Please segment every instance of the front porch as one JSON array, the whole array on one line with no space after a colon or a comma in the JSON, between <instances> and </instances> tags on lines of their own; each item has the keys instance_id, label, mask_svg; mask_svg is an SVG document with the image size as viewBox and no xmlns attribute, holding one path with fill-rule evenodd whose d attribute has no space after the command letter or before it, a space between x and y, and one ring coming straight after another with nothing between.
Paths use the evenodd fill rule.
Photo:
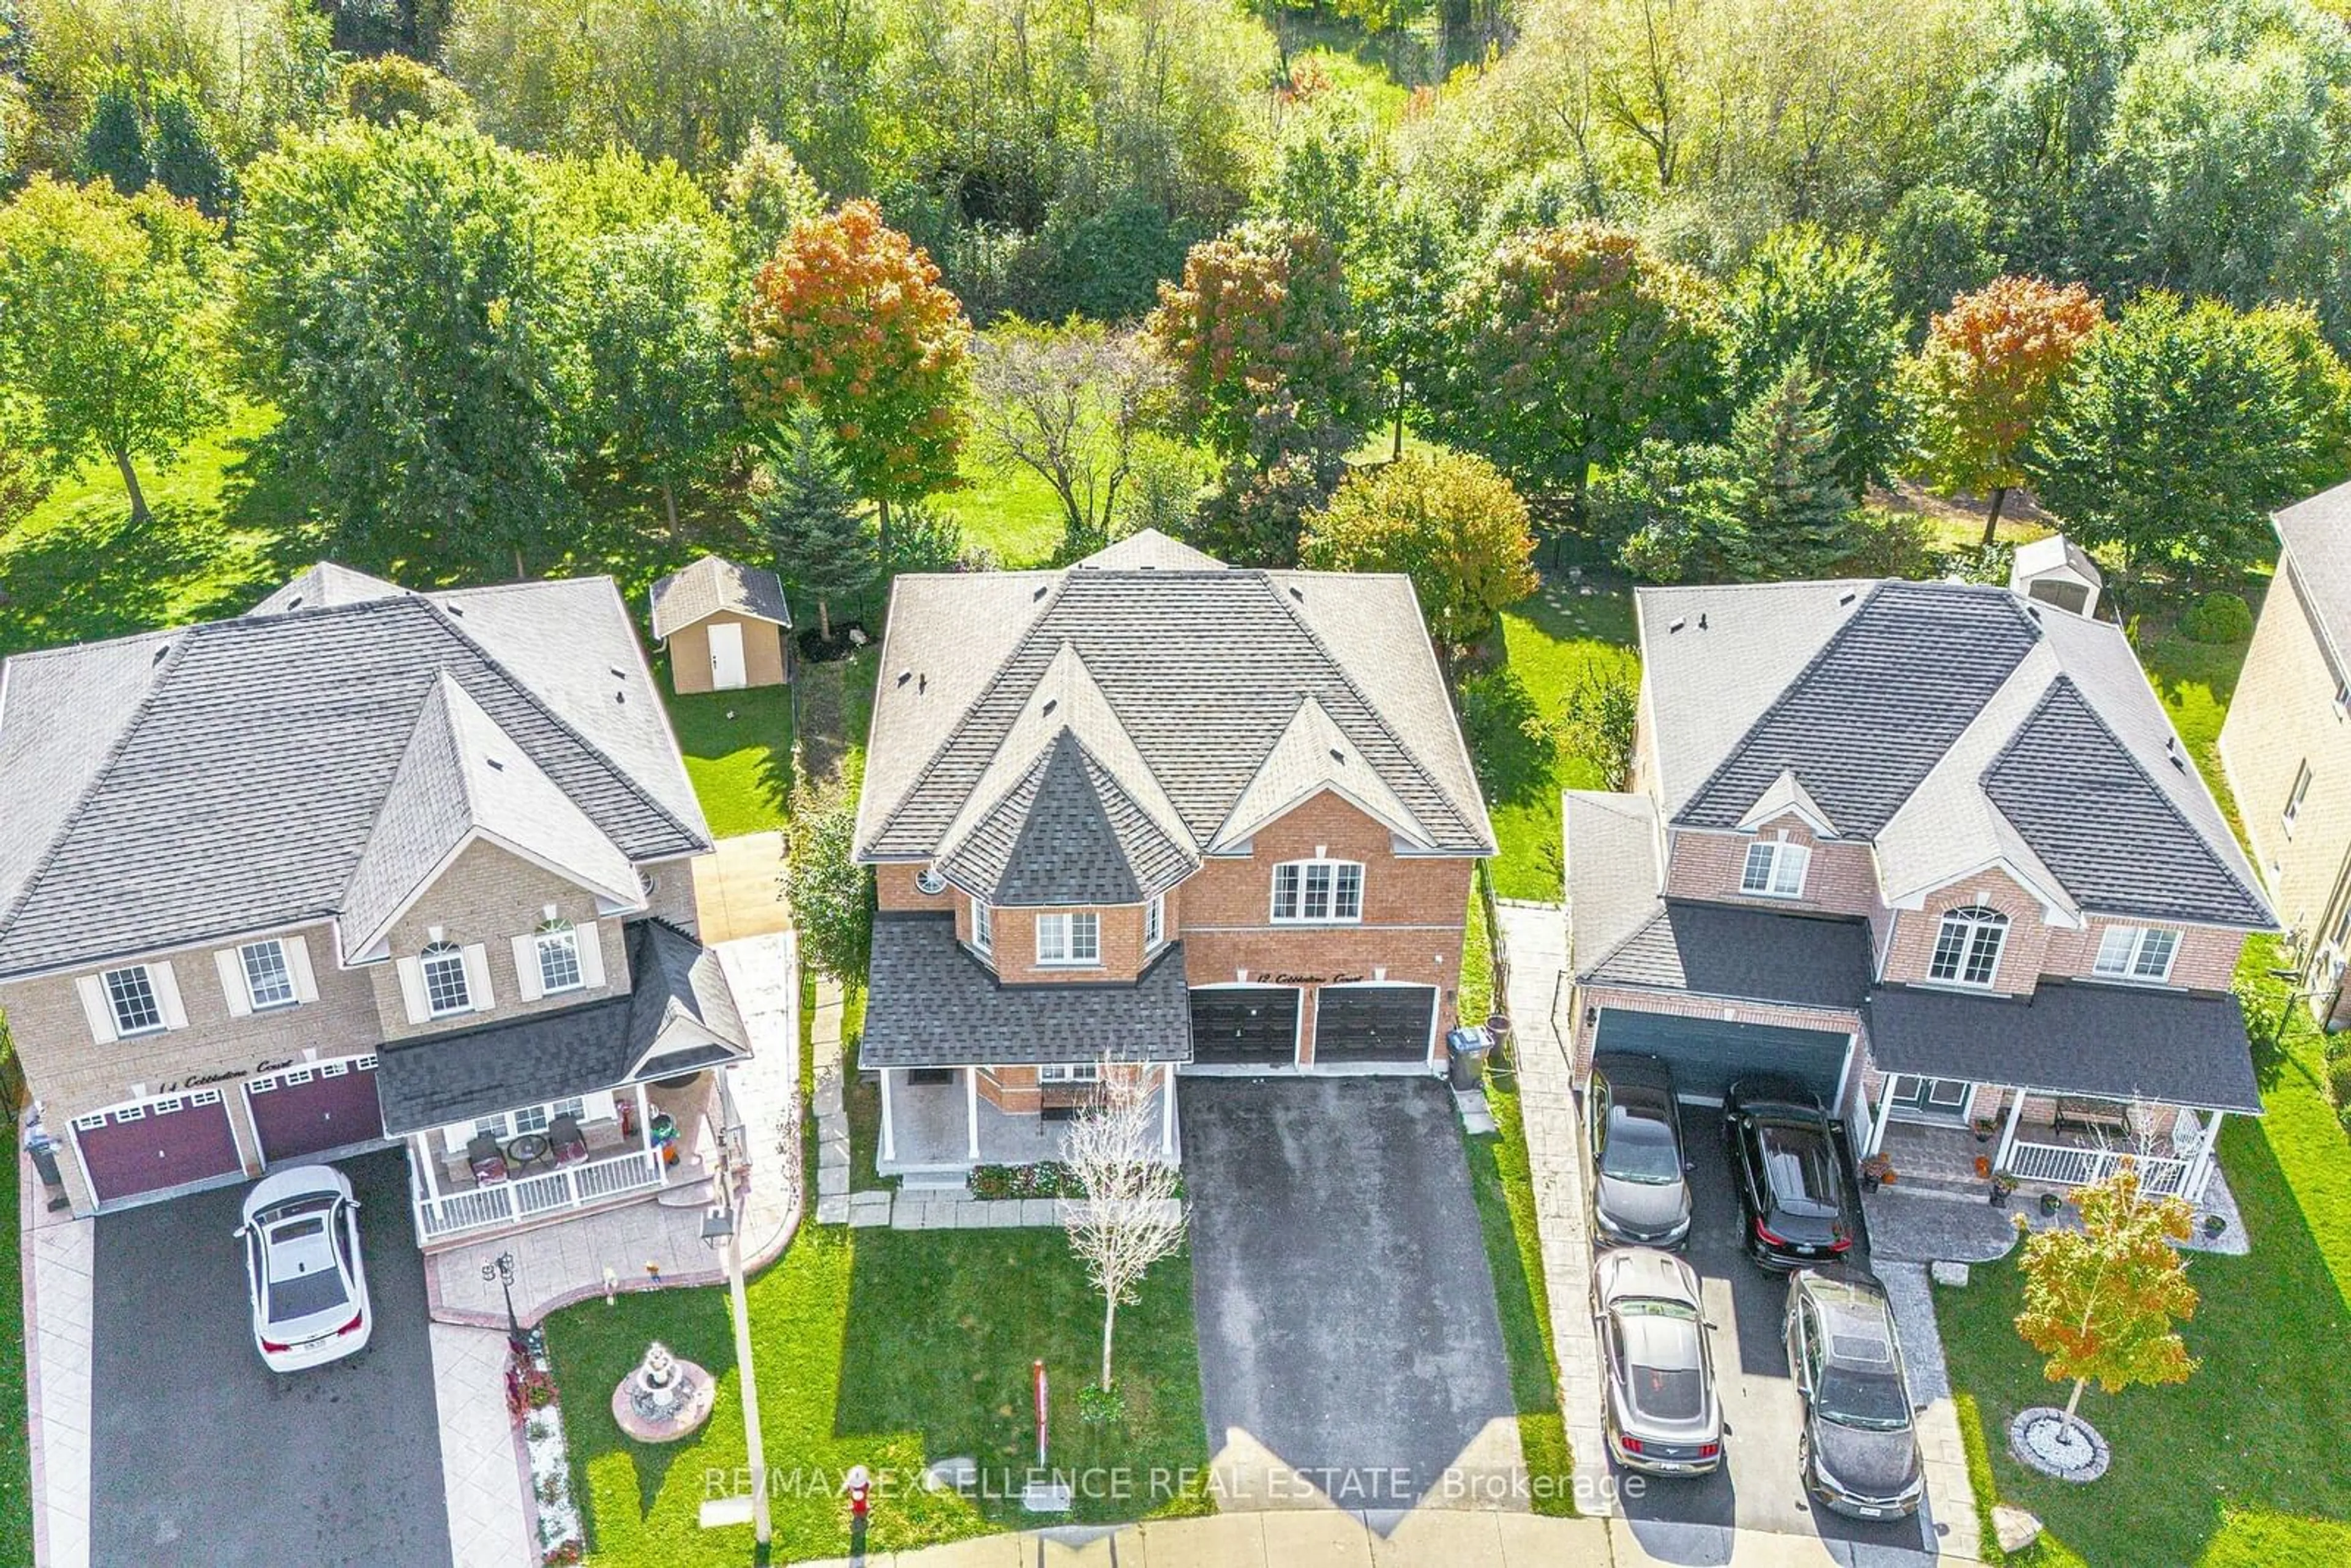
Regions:
<instances>
[{"instance_id":1,"label":"front porch","mask_svg":"<svg viewBox=\"0 0 2351 1568\"><path fill-rule=\"evenodd\" d=\"M1029 1165L1064 1159L1067 1133L1092 1094L1090 1084L1042 1085L1019 1092L1020 1103L1035 1103L1036 1110L1003 1108L997 1100L1004 1092L987 1068L931 1069L884 1068L879 1071L881 1113L876 1170L883 1175L964 1172L980 1165ZM1174 1063L1151 1066L1150 1107L1160 1131L1159 1157L1173 1164L1179 1159Z\"/></svg>"},{"instance_id":2,"label":"front porch","mask_svg":"<svg viewBox=\"0 0 2351 1568\"><path fill-rule=\"evenodd\" d=\"M1860 1154L1883 1156L1895 1174L1895 1186L1919 1185L1980 1195L1991 1177L2005 1171L2023 1188L2065 1189L2104 1180L2126 1156L2135 1161L2146 1190L2204 1205L2219 1174L2215 1152L2224 1111L2064 1093L2039 1088L1890 1074L1876 1087Z\"/></svg>"}]
</instances>

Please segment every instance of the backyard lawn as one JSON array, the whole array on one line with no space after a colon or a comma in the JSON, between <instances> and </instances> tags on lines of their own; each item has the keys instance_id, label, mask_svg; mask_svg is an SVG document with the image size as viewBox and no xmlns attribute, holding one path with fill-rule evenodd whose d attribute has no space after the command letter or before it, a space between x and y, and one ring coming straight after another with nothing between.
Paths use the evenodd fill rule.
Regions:
<instances>
[{"instance_id":1,"label":"backyard lawn","mask_svg":"<svg viewBox=\"0 0 2351 1568\"><path fill-rule=\"evenodd\" d=\"M0 1162L0 1212L8 1221L0 1230L0 1281L6 1286L0 1302L0 1407L9 1417L0 1421L0 1563L33 1563L33 1527L29 1483L29 1434L26 1426L12 1417L27 1406L26 1372L19 1281L21 1235L15 1219L18 1212L20 1167L16 1157ZM6 1032L0 1029L0 1049L5 1048Z\"/></svg>"},{"instance_id":2,"label":"backyard lawn","mask_svg":"<svg viewBox=\"0 0 2351 1568\"><path fill-rule=\"evenodd\" d=\"M1152 1496L1150 1472L1199 1470L1207 1459L1186 1259L1166 1260L1151 1272L1141 1301L1120 1313L1118 1377L1129 1398L1128 1420L1118 1428L1083 1426L1075 1403L1099 1356L1100 1308L1059 1230L899 1232L809 1227L748 1289L778 1561L842 1554L849 1549L847 1505L833 1490L849 1465L864 1463L877 1478L869 1548L878 1552L956 1539L1019 1524L1019 1474L1033 1458L1029 1362L1045 1359L1052 1385L1050 1462L1059 1469L1129 1467L1137 1489L1133 1498L1080 1497L1075 1518L1100 1521L1206 1509L1201 1494ZM555 1315L547 1324L596 1563L735 1565L752 1560L749 1529L698 1530L698 1505L747 1461L725 1292L702 1290L625 1296L616 1308L595 1300ZM638 1448L611 1423L608 1393L655 1337L722 1378L715 1415L695 1440L668 1448ZM973 1498L922 1490L925 1465L958 1455L978 1460L985 1482Z\"/></svg>"},{"instance_id":3,"label":"backyard lawn","mask_svg":"<svg viewBox=\"0 0 2351 1568\"><path fill-rule=\"evenodd\" d=\"M678 695L672 689L664 656L654 670L687 771L714 836L723 838L787 826L791 784L792 701L789 686L757 687L730 692Z\"/></svg>"}]
</instances>

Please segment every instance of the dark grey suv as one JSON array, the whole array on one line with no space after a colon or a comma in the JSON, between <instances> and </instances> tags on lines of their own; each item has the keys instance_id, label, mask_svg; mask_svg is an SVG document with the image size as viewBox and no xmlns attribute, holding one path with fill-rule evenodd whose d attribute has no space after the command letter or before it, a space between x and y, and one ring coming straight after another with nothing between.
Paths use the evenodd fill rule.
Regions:
<instances>
[{"instance_id":1,"label":"dark grey suv","mask_svg":"<svg viewBox=\"0 0 2351 1568\"><path fill-rule=\"evenodd\" d=\"M1595 1057L1586 1097L1587 1141L1593 1165L1593 1222L1603 1242L1677 1248L1687 1239L1692 1213L1675 1085L1669 1067L1659 1059L1645 1055L1604 1053Z\"/></svg>"},{"instance_id":2,"label":"dark grey suv","mask_svg":"<svg viewBox=\"0 0 2351 1568\"><path fill-rule=\"evenodd\" d=\"M1835 1512L1860 1519L1887 1520L1915 1513L1924 1492L1923 1466L1896 1326L1888 1301L1879 1282L1864 1275L1799 1271L1791 1278L1785 1323L1789 1364L1805 1411L1799 1449L1799 1470L1809 1495Z\"/></svg>"}]
</instances>

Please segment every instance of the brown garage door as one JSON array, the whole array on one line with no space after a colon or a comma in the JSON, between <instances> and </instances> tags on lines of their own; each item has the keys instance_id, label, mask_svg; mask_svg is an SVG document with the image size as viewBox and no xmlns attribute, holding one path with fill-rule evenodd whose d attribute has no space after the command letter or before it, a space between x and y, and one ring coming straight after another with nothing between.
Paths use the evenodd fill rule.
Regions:
<instances>
[{"instance_id":1,"label":"brown garage door","mask_svg":"<svg viewBox=\"0 0 2351 1568\"><path fill-rule=\"evenodd\" d=\"M376 1089L377 1057L371 1054L310 1063L249 1082L245 1088L266 1166L382 1138L383 1131Z\"/></svg>"},{"instance_id":2,"label":"brown garage door","mask_svg":"<svg viewBox=\"0 0 2351 1568\"><path fill-rule=\"evenodd\" d=\"M85 1169L99 1202L111 1202L174 1187L243 1176L243 1169L226 1105L220 1091L205 1090L116 1107L76 1119L73 1129Z\"/></svg>"}]
</instances>

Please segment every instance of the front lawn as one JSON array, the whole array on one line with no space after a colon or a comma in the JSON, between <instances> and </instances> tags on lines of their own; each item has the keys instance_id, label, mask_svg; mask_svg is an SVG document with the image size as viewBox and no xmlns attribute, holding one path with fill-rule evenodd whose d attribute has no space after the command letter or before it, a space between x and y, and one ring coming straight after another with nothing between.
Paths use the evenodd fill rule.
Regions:
<instances>
[{"instance_id":1,"label":"front lawn","mask_svg":"<svg viewBox=\"0 0 2351 1568\"><path fill-rule=\"evenodd\" d=\"M787 827L791 792L792 699L789 686L753 687L736 691L679 695L671 685L666 656L662 657L654 672L690 779L714 836L720 838Z\"/></svg>"},{"instance_id":2,"label":"front lawn","mask_svg":"<svg viewBox=\"0 0 2351 1568\"><path fill-rule=\"evenodd\" d=\"M1572 690L1589 674L1620 672L1637 679L1632 593L1621 582L1581 584L1547 574L1541 591L1501 614L1504 660L1525 685L1543 720L1556 724ZM1564 895L1560 794L1563 789L1604 788L1605 782L1590 764L1552 747L1531 757L1531 765L1493 780L1487 800L1500 852L1491 868L1498 896L1556 902Z\"/></svg>"},{"instance_id":3,"label":"front lawn","mask_svg":"<svg viewBox=\"0 0 2351 1568\"><path fill-rule=\"evenodd\" d=\"M2254 1248L2247 1259L2195 1254L2189 1271L2203 1300L2184 1337L2201 1364L2188 1384L2108 1396L2092 1388L2082 1409L2114 1445L2114 1467L2101 1481L2077 1489L2023 1471L2005 1452L2004 1423L2025 1404L2063 1402L2065 1388L2048 1384L2012 1328L2021 1286L2011 1261L1982 1268L1966 1290L1938 1291L1938 1308L1955 1385L1973 1396L2000 1495L2038 1513L2048 1525L2048 1542L2021 1561L2051 1564L2292 1564L2338 1562L2351 1543L2351 1474L2338 1446L2351 1424L2351 1153L2325 1094L2321 1040L2298 1008L2283 1050L2260 1061L2265 1117L2233 1120L2223 1132L2222 1164ZM2273 945L2257 938L2240 974L2256 1034L2264 1037L2278 1017L2283 988L2265 975Z\"/></svg>"},{"instance_id":4,"label":"front lawn","mask_svg":"<svg viewBox=\"0 0 2351 1568\"><path fill-rule=\"evenodd\" d=\"M22 1317L21 1235L17 1223L21 1166L11 1150L11 1157L0 1162L0 1211L7 1219L0 1241L0 1411L14 1412L27 1409L26 1354ZM32 1508L29 1479L29 1434L26 1424L0 1420L0 1563L34 1563ZM0 1052L7 1049L5 1027L0 1027Z\"/></svg>"},{"instance_id":5,"label":"front lawn","mask_svg":"<svg viewBox=\"0 0 2351 1568\"><path fill-rule=\"evenodd\" d=\"M1129 1421L1120 1429L1085 1427L1075 1405L1099 1358L1100 1308L1059 1230L903 1232L804 1226L784 1258L748 1285L778 1562L841 1554L849 1549L847 1504L832 1490L849 1465L864 1463L877 1477L869 1548L877 1552L948 1541L1020 1524L1018 1474L1033 1458L1029 1367L1044 1358L1052 1385L1052 1462L1056 1468L1131 1466L1140 1490L1133 1499L1080 1497L1076 1519L1104 1521L1206 1508L1197 1493L1174 1500L1147 1496L1150 1470L1198 1471L1207 1460L1187 1259L1163 1260L1146 1281L1142 1302L1121 1311L1118 1375L1129 1396ZM746 1456L726 1296L720 1289L632 1294L612 1308L594 1300L554 1315L548 1326L596 1563L742 1564L753 1560L748 1527L700 1531L697 1511L705 1495L725 1495ZM656 1337L722 1378L713 1419L694 1440L669 1448L638 1448L610 1421L609 1393ZM925 1493L918 1484L925 1465L963 1455L988 1469L981 1497Z\"/></svg>"}]
</instances>

